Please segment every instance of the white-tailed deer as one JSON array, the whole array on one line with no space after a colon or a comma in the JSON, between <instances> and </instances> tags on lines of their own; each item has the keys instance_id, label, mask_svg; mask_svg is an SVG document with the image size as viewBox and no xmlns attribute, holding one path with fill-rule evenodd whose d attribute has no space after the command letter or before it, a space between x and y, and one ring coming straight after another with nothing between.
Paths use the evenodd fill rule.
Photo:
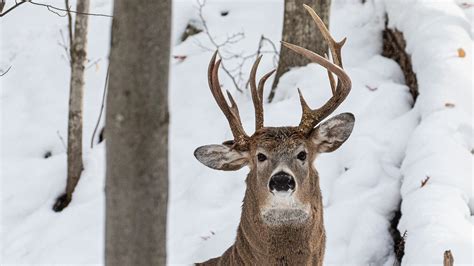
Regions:
<instances>
[{"instance_id":1,"label":"white-tailed deer","mask_svg":"<svg viewBox=\"0 0 474 266\"><path fill-rule=\"evenodd\" d=\"M209 86L216 101L229 123L234 139L219 145L210 145L199 147L194 154L199 161L210 168L229 171L239 169L247 165L251 169L246 179L246 189L240 222L235 243L220 257L209 260L201 264L211 265L322 265L325 251L325 231L323 221L323 207L318 175L313 163L319 153L334 151L346 141L352 131L355 117L349 113L341 114L322 122L331 113L344 101L351 89L351 80L342 67L341 49L345 41L335 42L325 25L311 8L305 5L325 39L329 44L333 62L307 49L288 43L282 43L288 48L318 64L327 69L333 95L322 107L313 110L307 104L299 91L302 110L301 120L298 127L265 127L263 113L263 95L264 83L274 71L262 76L257 88L255 77L261 57L256 60L251 71L250 78L252 98L255 110L255 133L249 137L245 132L240 119L238 108L232 96L228 93L229 105L222 92L218 77L218 71L221 60L216 60L216 52L212 57L208 71ZM337 84L334 79L333 74L337 75Z\"/></svg>"}]
</instances>

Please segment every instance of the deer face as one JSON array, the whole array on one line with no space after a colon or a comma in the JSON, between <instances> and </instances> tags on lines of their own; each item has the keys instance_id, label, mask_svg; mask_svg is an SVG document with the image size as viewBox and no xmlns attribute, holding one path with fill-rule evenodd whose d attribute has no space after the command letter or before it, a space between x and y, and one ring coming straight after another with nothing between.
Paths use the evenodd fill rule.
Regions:
<instances>
[{"instance_id":1,"label":"deer face","mask_svg":"<svg viewBox=\"0 0 474 266\"><path fill-rule=\"evenodd\" d=\"M252 68L249 81L255 112L255 133L249 137L244 131L237 106L230 93L228 95L229 105L222 92L218 76L218 71L221 60L216 61L217 51L212 57L208 70L208 80L211 91L218 105L227 119L235 140L225 142L221 145L209 145L198 148L194 153L196 158L205 165L211 168L221 170L237 170L247 165L251 168L247 180L247 192L251 193L257 207L260 211L261 219L269 226L287 224L301 224L309 218L318 206L312 206L311 202L317 198L320 202L319 178L313 164L318 153L331 152L338 148L351 134L354 123L354 116L349 113L341 114L322 122L330 114L345 100L351 89L351 80L342 67L341 49L345 41L338 42L334 41L325 25L317 15L310 7L305 5L306 9L312 17L329 46L333 62L313 52L299 46L283 42L282 45L320 65L328 70L328 75L333 95L321 108L311 109L300 92L300 98L302 109L302 117L298 127L264 127L263 118L263 95L264 83L274 71L270 72L262 77L257 86L255 79L257 70L261 57L256 60ZM333 74L337 76L336 83Z\"/></svg>"},{"instance_id":2,"label":"deer face","mask_svg":"<svg viewBox=\"0 0 474 266\"><path fill-rule=\"evenodd\" d=\"M296 127L272 127L259 129L251 138L247 149L241 150L232 147L231 141L220 145L210 145L199 147L195 152L196 158L205 165L211 168L219 170L236 170L248 165L251 171L247 178L247 184L248 188L254 196L263 221L270 226L289 224L302 224L310 217L312 211L311 202L316 197L320 197L319 183L318 176L313 163L318 153L334 151L350 136L354 123L354 115L345 112L328 120L312 130L310 134L306 136Z\"/></svg>"}]
</instances>

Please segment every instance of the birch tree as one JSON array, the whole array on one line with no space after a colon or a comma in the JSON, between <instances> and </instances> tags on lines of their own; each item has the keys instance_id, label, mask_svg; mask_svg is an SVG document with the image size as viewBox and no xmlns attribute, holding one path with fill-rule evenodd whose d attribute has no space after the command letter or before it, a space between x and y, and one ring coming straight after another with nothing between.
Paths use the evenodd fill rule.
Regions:
<instances>
[{"instance_id":1,"label":"birch tree","mask_svg":"<svg viewBox=\"0 0 474 266\"><path fill-rule=\"evenodd\" d=\"M74 32L72 28L72 16L69 10L69 0L66 0L66 5L68 21L70 60L71 71L70 80L69 108L68 119L67 156L67 181L65 193L59 197L53 207L53 210L60 211L67 207L71 200L73 192L80 178L83 169L82 148L83 126L83 101L84 79L84 74L87 52L88 15L89 7L89 0L77 0Z\"/></svg>"}]
</instances>

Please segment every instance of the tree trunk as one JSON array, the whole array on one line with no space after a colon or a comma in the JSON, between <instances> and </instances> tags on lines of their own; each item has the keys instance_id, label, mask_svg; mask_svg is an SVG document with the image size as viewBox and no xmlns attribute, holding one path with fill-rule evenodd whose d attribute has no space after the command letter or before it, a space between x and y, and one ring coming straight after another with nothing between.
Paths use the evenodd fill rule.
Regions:
<instances>
[{"instance_id":1,"label":"tree trunk","mask_svg":"<svg viewBox=\"0 0 474 266\"><path fill-rule=\"evenodd\" d=\"M106 147L107 151L106 166L106 250L105 258L106 265L112 266L129 265L166 265L166 233L168 186L168 125L169 121L168 108L168 75L170 47L171 7L171 0L155 1L140 1L116 0L114 4L114 14L110 60L110 72L106 111Z\"/></svg>"},{"instance_id":2,"label":"tree trunk","mask_svg":"<svg viewBox=\"0 0 474 266\"><path fill-rule=\"evenodd\" d=\"M328 27L331 0L285 0L283 29L282 36L282 40L294 44L304 47L317 53L323 56L328 50L328 46L320 32L317 28L311 17L303 7L303 4L306 4L313 8L326 25ZM281 46L280 51L279 63L269 96L270 103L273 99L277 85L281 76L293 67L303 66L309 63L309 60L301 56L296 55L295 53Z\"/></svg>"},{"instance_id":3,"label":"tree trunk","mask_svg":"<svg viewBox=\"0 0 474 266\"><path fill-rule=\"evenodd\" d=\"M85 67L88 24L88 15L80 15L79 13L87 13L89 10L89 0L78 0L76 9L78 13L76 16L74 30L74 35L70 31L70 36L74 36L70 43L71 45L70 50L71 70L69 103L67 157L67 183L65 193L58 198L53 208L56 211L60 211L68 206L72 198L72 194L78 182L83 169L82 152L82 136L83 122L82 118L83 106L84 73ZM72 24L69 24L71 30Z\"/></svg>"}]
</instances>

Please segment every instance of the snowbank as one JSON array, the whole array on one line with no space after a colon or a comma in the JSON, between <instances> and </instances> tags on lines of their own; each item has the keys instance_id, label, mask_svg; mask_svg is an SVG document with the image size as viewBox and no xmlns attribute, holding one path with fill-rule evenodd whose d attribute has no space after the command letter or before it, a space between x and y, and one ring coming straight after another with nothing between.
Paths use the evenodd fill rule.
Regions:
<instances>
[{"instance_id":1,"label":"snowbank","mask_svg":"<svg viewBox=\"0 0 474 266\"><path fill-rule=\"evenodd\" d=\"M420 93L414 109L422 121L409 140L405 158L402 165L403 183L401 189L402 201L402 216L399 226L401 232L407 231L407 236L403 264L410 265L420 263L426 264L433 263L441 264L444 251L450 249L454 256L456 265L464 264L473 265L473 218L474 207L472 173L473 157L472 90L472 40L470 35L471 25L460 7L450 1L385 1L389 18L389 26L394 27L403 32L407 43L407 52L412 55L413 67L418 79ZM457 49L463 49L466 57L460 57ZM421 188L421 181L428 179L426 185ZM405 8L408 3L410 8Z\"/></svg>"},{"instance_id":2,"label":"snowbank","mask_svg":"<svg viewBox=\"0 0 474 266\"><path fill-rule=\"evenodd\" d=\"M361 4L357 1L333 1L331 29L337 40L347 36L348 41L343 51L345 66L353 81L354 86L347 100L335 113L349 111L355 113L357 121L353 134L340 150L332 154L322 155L315 163L320 173L325 210L325 223L328 237L325 263L340 264L358 264L391 265L393 261L392 240L388 231L390 220L399 203L400 167L407 138L417 123L416 117L410 114L412 102L407 86L401 85L403 76L396 63L380 56L381 48L381 32L384 26L384 16L382 6L371 4ZM187 263L204 260L221 254L233 243L240 214L241 203L244 193L244 180L247 170L231 173L214 171L204 167L192 157L192 152L197 146L213 143L219 143L231 137L227 124L207 88L205 67L212 53L201 48L195 43L210 47L207 36L202 33L175 47L173 55L187 55L183 62L176 62L173 67L171 82L172 119L171 132L171 201L169 223L169 258L171 263ZM246 38L229 49L234 52L243 50L245 55L254 52L259 36L263 34L277 43L280 37L280 28L273 25L281 25L282 3L263 1L257 5L246 3L223 3L209 2L204 11L210 30L215 37L221 38L243 30ZM281 78L274 103L265 105L266 126L296 125L300 117L300 106L296 90L300 88L312 107L320 105L331 96L326 72L316 64L292 70ZM250 133L253 129L253 109L248 91L243 95L235 92L244 125ZM264 55L258 75L268 72L272 66L271 55ZM233 85L225 75L221 75L222 86L233 91ZM219 16L221 10L230 10L226 17ZM251 61L244 68L244 73L249 73ZM230 69L237 64L236 60L228 62Z\"/></svg>"}]
</instances>

